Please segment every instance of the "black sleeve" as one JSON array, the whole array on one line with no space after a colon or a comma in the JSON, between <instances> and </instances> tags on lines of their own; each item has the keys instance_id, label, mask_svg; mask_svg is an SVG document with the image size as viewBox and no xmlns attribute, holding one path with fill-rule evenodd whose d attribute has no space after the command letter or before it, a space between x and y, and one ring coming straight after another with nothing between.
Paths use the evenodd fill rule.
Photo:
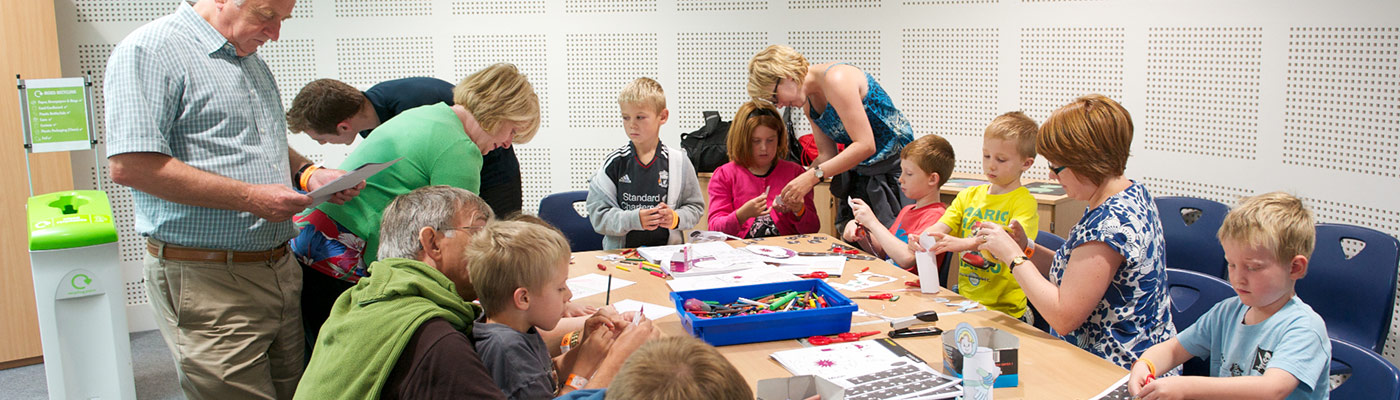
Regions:
<instances>
[{"instance_id":1,"label":"black sleeve","mask_svg":"<svg viewBox=\"0 0 1400 400\"><path fill-rule=\"evenodd\" d=\"M520 167L518 160L512 148L502 148L491 151L484 157L481 178L480 195L487 203L498 218L504 217L521 210L523 201L522 182Z\"/></svg>"},{"instance_id":2,"label":"black sleeve","mask_svg":"<svg viewBox=\"0 0 1400 400\"><path fill-rule=\"evenodd\" d=\"M503 392L497 387L466 335L454 329L443 319L434 319L421 326L407 346L395 366L381 393L383 399L505 399Z\"/></svg>"}]
</instances>

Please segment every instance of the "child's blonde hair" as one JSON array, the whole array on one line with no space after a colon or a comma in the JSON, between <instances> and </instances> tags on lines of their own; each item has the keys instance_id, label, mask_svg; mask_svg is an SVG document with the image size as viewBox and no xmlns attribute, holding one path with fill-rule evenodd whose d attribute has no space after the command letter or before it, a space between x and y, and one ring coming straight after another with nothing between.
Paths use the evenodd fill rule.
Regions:
<instances>
[{"instance_id":1,"label":"child's blonde hair","mask_svg":"<svg viewBox=\"0 0 1400 400\"><path fill-rule=\"evenodd\" d=\"M940 187L948 181L955 165L955 155L953 147L947 140L936 134L929 134L915 140L905 146L900 155L902 159L912 160L924 173L938 173L940 178L938 183Z\"/></svg>"},{"instance_id":2,"label":"child's blonde hair","mask_svg":"<svg viewBox=\"0 0 1400 400\"><path fill-rule=\"evenodd\" d=\"M1315 244L1315 222L1312 214L1303 204L1301 199L1283 192L1272 192L1243 199L1240 205L1227 214L1217 235L1222 242L1229 241L1253 247L1273 250L1278 261L1287 266L1295 256L1311 257Z\"/></svg>"},{"instance_id":3,"label":"child's blonde hair","mask_svg":"<svg viewBox=\"0 0 1400 400\"><path fill-rule=\"evenodd\" d=\"M645 343L629 357L610 384L605 397L611 399L689 400L693 399L752 400L754 396L745 379L730 362L713 347L695 338L688 336L668 336Z\"/></svg>"},{"instance_id":4,"label":"child's blonde hair","mask_svg":"<svg viewBox=\"0 0 1400 400\"><path fill-rule=\"evenodd\" d=\"M730 161L744 167L752 167L756 165L750 142L754 131L761 126L767 127L774 130L777 134L777 141L774 158L775 161L784 159L787 155L789 143L785 126L776 107L766 102L758 101L750 101L741 105L730 125L726 141L727 151Z\"/></svg>"},{"instance_id":5,"label":"child's blonde hair","mask_svg":"<svg viewBox=\"0 0 1400 400\"><path fill-rule=\"evenodd\" d=\"M796 82L800 87L804 80L810 65L804 56L791 47L780 45L770 45L752 58L748 65L749 75L747 91L753 99L762 100L768 100L772 98L775 86L779 83L779 79L787 79Z\"/></svg>"},{"instance_id":6,"label":"child's blonde hair","mask_svg":"<svg viewBox=\"0 0 1400 400\"><path fill-rule=\"evenodd\" d=\"M1020 111L1014 111L1005 113L995 118L986 128L984 132L984 137L1012 141L1016 144L1017 150L1020 155L1027 158L1036 158L1036 139L1038 127L1035 121Z\"/></svg>"},{"instance_id":7,"label":"child's blonde hair","mask_svg":"<svg viewBox=\"0 0 1400 400\"><path fill-rule=\"evenodd\" d=\"M453 88L453 102L467 109L486 132L494 132L504 121L511 121L518 125L512 142L519 144L529 142L537 132L540 124L540 114L539 99L528 80L513 64L499 63L487 67L464 78Z\"/></svg>"},{"instance_id":8,"label":"child's blonde hair","mask_svg":"<svg viewBox=\"0 0 1400 400\"><path fill-rule=\"evenodd\" d=\"M511 307L515 290L519 288L537 289L553 278L560 264L566 262L570 256L570 248L566 239L555 229L534 223L519 221L500 221L489 223L474 236L465 251L465 257L468 261L468 273L480 300L488 315L494 315Z\"/></svg>"},{"instance_id":9,"label":"child's blonde hair","mask_svg":"<svg viewBox=\"0 0 1400 400\"><path fill-rule=\"evenodd\" d=\"M633 81L624 87L619 95L618 100L619 105L640 105L652 107L653 111L658 113L666 108L666 100L664 92L660 84L652 78L642 77Z\"/></svg>"}]
</instances>

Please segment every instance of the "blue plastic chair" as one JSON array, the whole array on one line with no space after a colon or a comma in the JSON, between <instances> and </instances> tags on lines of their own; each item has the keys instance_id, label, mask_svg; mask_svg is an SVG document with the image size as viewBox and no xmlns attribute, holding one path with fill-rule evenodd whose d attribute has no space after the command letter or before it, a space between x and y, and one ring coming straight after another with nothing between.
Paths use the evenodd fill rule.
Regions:
<instances>
[{"instance_id":1,"label":"blue plastic chair","mask_svg":"<svg viewBox=\"0 0 1400 400\"><path fill-rule=\"evenodd\" d=\"M1400 262L1400 241L1384 233L1364 227L1339 224L1318 224L1316 228L1316 245L1305 277L1297 282L1295 287L1297 295L1325 320L1330 337L1354 343L1378 352L1382 351L1391 319L1397 283L1397 266ZM1348 260L1341 244L1342 239L1352 239L1365 243L1364 248Z\"/></svg>"},{"instance_id":2,"label":"blue plastic chair","mask_svg":"<svg viewBox=\"0 0 1400 400\"><path fill-rule=\"evenodd\" d=\"M1236 295L1232 287L1225 281L1210 275L1194 271L1167 268L1167 287L1170 303L1170 310L1175 327L1179 333L1194 323L1206 312L1219 302ZM1193 358L1184 363L1183 370L1184 375L1209 376L1210 362L1201 358Z\"/></svg>"},{"instance_id":3,"label":"blue plastic chair","mask_svg":"<svg viewBox=\"0 0 1400 400\"><path fill-rule=\"evenodd\" d=\"M586 201L588 191L571 191L552 194L542 199L539 207L538 216L561 230L569 241L572 252L600 250L602 245L603 236L596 232L587 218L579 214L574 207L575 203Z\"/></svg>"},{"instance_id":4,"label":"blue plastic chair","mask_svg":"<svg viewBox=\"0 0 1400 400\"><path fill-rule=\"evenodd\" d=\"M1035 241L1039 245L1045 247L1051 251L1056 251L1065 244L1065 239L1062 238L1048 231L1040 230Z\"/></svg>"},{"instance_id":5,"label":"blue plastic chair","mask_svg":"<svg viewBox=\"0 0 1400 400\"><path fill-rule=\"evenodd\" d=\"M1351 371L1351 376L1330 393L1330 398L1339 400L1356 399L1393 399L1400 398L1400 369L1375 352L1360 346L1332 338L1331 343L1332 361L1334 365L1339 363L1347 366Z\"/></svg>"},{"instance_id":6,"label":"blue plastic chair","mask_svg":"<svg viewBox=\"0 0 1400 400\"><path fill-rule=\"evenodd\" d=\"M1226 263L1222 246L1217 238L1217 234L1229 209L1227 205L1210 200L1188 197L1167 196L1156 198L1166 245L1166 267L1171 268L1195 271L1220 278L1227 278ZM1188 224L1182 211L1199 211L1198 218Z\"/></svg>"}]
</instances>

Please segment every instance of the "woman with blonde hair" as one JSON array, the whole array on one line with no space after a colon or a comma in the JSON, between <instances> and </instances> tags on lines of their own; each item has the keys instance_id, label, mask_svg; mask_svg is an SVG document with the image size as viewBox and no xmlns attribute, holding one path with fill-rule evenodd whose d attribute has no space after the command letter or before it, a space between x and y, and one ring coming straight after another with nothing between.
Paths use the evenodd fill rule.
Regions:
<instances>
[{"instance_id":1,"label":"woman with blonde hair","mask_svg":"<svg viewBox=\"0 0 1400 400\"><path fill-rule=\"evenodd\" d=\"M828 63L812 65L799 53L788 46L772 45L758 53L749 63L748 94L755 99L766 100L780 107L802 107L810 120L819 154L807 171L790 181L781 192L782 203L795 209L819 182L831 177L831 192L839 203L835 227L841 227L854 217L847 198L859 198L869 205L882 224L889 225L903 206L912 202L898 190L899 155L902 148L913 140L912 126L894 106L890 97L872 76L856 67L845 63ZM837 144L845 145L844 150L837 151Z\"/></svg>"},{"instance_id":2,"label":"woman with blonde hair","mask_svg":"<svg viewBox=\"0 0 1400 400\"><path fill-rule=\"evenodd\" d=\"M1168 306L1163 230L1154 200L1143 185L1123 176L1133 137L1133 125L1128 112L1115 101L1099 94L1083 96L1055 111L1039 128L1036 150L1049 161L1051 174L1063 185L1068 197L1088 202L1088 210L1067 236L1063 247L1053 251L1037 244L1036 250L1023 254L1030 244L1018 223L1011 226L1014 236L1001 226L984 222L971 232L981 243L978 248L1006 262L1023 291L1056 336L1127 369L1150 347L1177 335Z\"/></svg>"},{"instance_id":3,"label":"woman with blonde hair","mask_svg":"<svg viewBox=\"0 0 1400 400\"><path fill-rule=\"evenodd\" d=\"M303 266L303 318L309 350L336 297L368 274L367 266L377 259L382 212L395 197L424 186L447 185L479 193L483 155L494 149L508 147L513 143L526 143L534 137L540 124L538 97L527 79L514 65L501 63L489 66L464 78L453 90L454 104L437 103L408 110L378 126L341 164L341 168L351 170L366 164L402 159L392 166L370 177L361 195L342 205L326 203L294 218L301 232L290 243L291 249ZM438 227L447 231L471 227Z\"/></svg>"}]
</instances>

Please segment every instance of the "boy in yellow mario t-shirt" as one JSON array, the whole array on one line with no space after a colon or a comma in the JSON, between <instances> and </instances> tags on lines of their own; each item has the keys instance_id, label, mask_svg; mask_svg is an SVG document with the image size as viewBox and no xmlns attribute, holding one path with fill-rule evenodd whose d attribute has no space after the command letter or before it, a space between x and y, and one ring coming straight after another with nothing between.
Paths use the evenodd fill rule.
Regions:
<instances>
[{"instance_id":1,"label":"boy in yellow mario t-shirt","mask_svg":"<svg viewBox=\"0 0 1400 400\"><path fill-rule=\"evenodd\" d=\"M938 242L932 249L935 253L976 251L978 244L975 238L963 238L980 221L993 222L1001 226L1009 226L1012 220L1020 221L1021 225L1028 228L1026 233L1032 241L1037 234L1038 218L1036 200L1020 182L1021 175L1033 165L1035 159L1037 124L1022 112L1009 112L994 119L984 131L983 168L990 184L971 187L960 192L939 221L924 232L938 237ZM997 263L990 259L979 265L973 264L979 257L958 257L958 293L989 308L1029 321L1026 316L1027 298L1005 263Z\"/></svg>"}]
</instances>

